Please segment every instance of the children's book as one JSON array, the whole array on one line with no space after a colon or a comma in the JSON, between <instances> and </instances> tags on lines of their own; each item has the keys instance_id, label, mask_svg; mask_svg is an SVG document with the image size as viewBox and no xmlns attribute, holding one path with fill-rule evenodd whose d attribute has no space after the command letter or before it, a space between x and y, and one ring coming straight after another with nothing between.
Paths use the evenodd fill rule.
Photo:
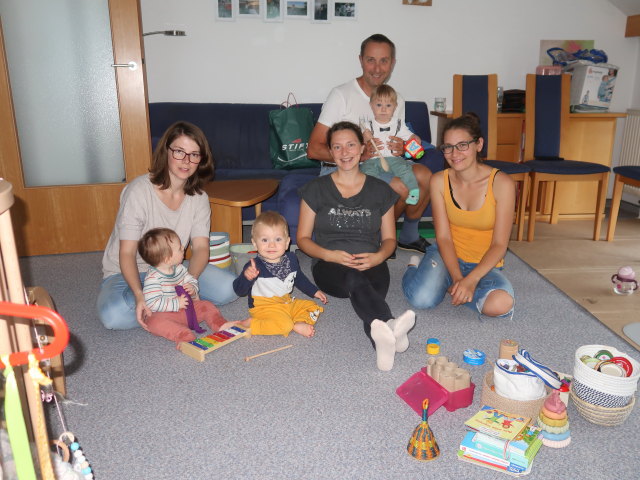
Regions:
<instances>
[{"instance_id":1,"label":"children's book","mask_svg":"<svg viewBox=\"0 0 640 480\"><path fill-rule=\"evenodd\" d=\"M477 413L464 423L466 427L470 431L480 432L492 437L504 440L510 441L516 438L525 428L532 418L528 417L524 417L502 411L487 405L483 405Z\"/></svg>"},{"instance_id":2,"label":"children's book","mask_svg":"<svg viewBox=\"0 0 640 480\"><path fill-rule=\"evenodd\" d=\"M477 458L465 455L463 451L458 451L458 456L459 460L463 461L508 474L514 476L518 477L526 475L530 473L532 467L532 463L530 463L527 469L520 472L516 472L503 465L499 465L485 459Z\"/></svg>"},{"instance_id":3,"label":"children's book","mask_svg":"<svg viewBox=\"0 0 640 480\"><path fill-rule=\"evenodd\" d=\"M473 451L460 449L459 452L463 457L487 464L499 469L515 473L522 473L528 468L528 464L525 466L499 459L496 457Z\"/></svg>"},{"instance_id":4,"label":"children's book","mask_svg":"<svg viewBox=\"0 0 640 480\"><path fill-rule=\"evenodd\" d=\"M496 452L500 455L507 454L526 456L530 455L532 450L537 450L542 441L541 428L537 426L528 425L511 441L502 440L485 434L480 432L471 432L471 441L476 444L480 444L487 449Z\"/></svg>"},{"instance_id":5,"label":"children's book","mask_svg":"<svg viewBox=\"0 0 640 480\"><path fill-rule=\"evenodd\" d=\"M513 464L526 469L537 453L542 443L542 439L537 435L530 447L525 451L510 450L508 446L509 442L499 440L480 433L472 432L467 432L461 443L459 448L468 455L478 454L493 459L498 463Z\"/></svg>"}]
</instances>

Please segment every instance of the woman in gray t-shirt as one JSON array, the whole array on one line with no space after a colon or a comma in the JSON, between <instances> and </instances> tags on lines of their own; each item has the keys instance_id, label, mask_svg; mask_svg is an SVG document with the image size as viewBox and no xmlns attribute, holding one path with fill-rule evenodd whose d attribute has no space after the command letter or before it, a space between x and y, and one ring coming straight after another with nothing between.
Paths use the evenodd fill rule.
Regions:
<instances>
[{"instance_id":1,"label":"woman in gray t-shirt","mask_svg":"<svg viewBox=\"0 0 640 480\"><path fill-rule=\"evenodd\" d=\"M230 273L208 264L209 255L210 205L207 194L202 190L203 185L211 179L213 171L213 158L205 135L198 127L186 122L179 122L170 126L158 143L153 155L150 173L136 178L125 187L120 198L120 205L115 224L103 256L103 280L97 301L98 315L105 327L111 329L128 329L143 325L143 318L150 314L142 293L142 285L149 266L137 253L137 242L147 230L160 227L169 228L177 233L184 248L191 244L192 255L188 265L189 272L199 280L200 298L218 304L225 304L236 299L232 284L235 277Z\"/></svg>"},{"instance_id":2,"label":"woman in gray t-shirt","mask_svg":"<svg viewBox=\"0 0 640 480\"><path fill-rule=\"evenodd\" d=\"M302 199L297 237L298 247L315 259L312 271L315 282L323 292L339 298L349 298L356 313L363 322L365 331L376 349L377 365L380 370L392 370L396 352L404 352L410 346L407 334L415 322L415 313L409 310L395 319L385 300L390 280L389 270L385 260L394 252L396 246L394 206L398 196L385 182L362 173L358 167L364 147L362 133L356 125L350 122L338 122L329 129L327 136L327 144L337 168L333 173L319 177L302 187L299 192Z\"/></svg>"}]
</instances>

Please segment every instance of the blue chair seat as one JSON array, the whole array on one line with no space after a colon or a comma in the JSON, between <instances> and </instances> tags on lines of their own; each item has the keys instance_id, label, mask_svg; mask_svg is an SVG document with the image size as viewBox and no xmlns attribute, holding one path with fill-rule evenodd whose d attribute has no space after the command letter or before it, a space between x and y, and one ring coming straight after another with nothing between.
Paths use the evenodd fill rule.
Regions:
<instances>
[{"instance_id":1,"label":"blue chair seat","mask_svg":"<svg viewBox=\"0 0 640 480\"><path fill-rule=\"evenodd\" d=\"M523 163L518 163L505 161L495 160L485 160L484 163L494 168L497 168L507 174L511 175L530 172L531 168L527 165Z\"/></svg>"},{"instance_id":2,"label":"blue chair seat","mask_svg":"<svg viewBox=\"0 0 640 480\"><path fill-rule=\"evenodd\" d=\"M608 166L596 163L570 160L553 160L549 161L545 160L531 160L523 163L529 166L533 172L544 173L558 175L584 175L604 173L611 171Z\"/></svg>"},{"instance_id":3,"label":"blue chair seat","mask_svg":"<svg viewBox=\"0 0 640 480\"><path fill-rule=\"evenodd\" d=\"M640 166L618 166L613 168L613 173L629 178L640 181Z\"/></svg>"}]
</instances>

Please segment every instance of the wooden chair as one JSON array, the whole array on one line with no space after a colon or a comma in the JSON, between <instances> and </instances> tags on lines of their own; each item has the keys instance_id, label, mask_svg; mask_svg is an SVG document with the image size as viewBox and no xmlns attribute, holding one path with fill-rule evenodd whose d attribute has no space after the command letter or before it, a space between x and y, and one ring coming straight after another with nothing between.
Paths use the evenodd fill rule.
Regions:
<instances>
[{"instance_id":1,"label":"wooden chair","mask_svg":"<svg viewBox=\"0 0 640 480\"><path fill-rule=\"evenodd\" d=\"M610 215L607 232L606 241L613 241L614 237L617 220L623 187L625 184L637 187L640 187L640 166L619 166L612 169L615 175L613 194L611 202Z\"/></svg>"},{"instance_id":2,"label":"wooden chair","mask_svg":"<svg viewBox=\"0 0 640 480\"><path fill-rule=\"evenodd\" d=\"M593 241L599 239L608 181L610 170L608 166L597 163L563 159L566 145L565 139L570 111L569 101L571 75L567 74L557 75L543 75L527 74L526 86L525 141L525 164L531 168L531 190L527 240L533 242L538 204L538 193L541 182L552 182L554 187L550 223L557 223L559 212L558 204L555 200L557 189L556 183L564 181L598 181L598 191L595 212Z\"/></svg>"},{"instance_id":3,"label":"wooden chair","mask_svg":"<svg viewBox=\"0 0 640 480\"><path fill-rule=\"evenodd\" d=\"M530 168L522 163L509 162L496 160L497 147L497 74L487 75L453 75L453 117L455 118L467 112L474 112L480 117L483 136L485 141L481 156L485 158L484 162L488 165L497 168L510 175L512 179L520 184L515 219L517 226L516 240L521 241L524 234L524 216L529 185L529 176Z\"/></svg>"}]
</instances>

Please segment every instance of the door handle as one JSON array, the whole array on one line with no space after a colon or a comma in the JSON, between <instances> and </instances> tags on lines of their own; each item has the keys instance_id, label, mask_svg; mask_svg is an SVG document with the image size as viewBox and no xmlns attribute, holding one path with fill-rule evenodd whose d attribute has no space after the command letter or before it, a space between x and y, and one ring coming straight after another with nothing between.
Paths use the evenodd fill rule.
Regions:
<instances>
[{"instance_id":1,"label":"door handle","mask_svg":"<svg viewBox=\"0 0 640 480\"><path fill-rule=\"evenodd\" d=\"M125 64L114 64L110 65L113 67L117 67L128 68L132 70L136 70L138 67L137 63L134 61L130 61L129 63Z\"/></svg>"}]
</instances>

